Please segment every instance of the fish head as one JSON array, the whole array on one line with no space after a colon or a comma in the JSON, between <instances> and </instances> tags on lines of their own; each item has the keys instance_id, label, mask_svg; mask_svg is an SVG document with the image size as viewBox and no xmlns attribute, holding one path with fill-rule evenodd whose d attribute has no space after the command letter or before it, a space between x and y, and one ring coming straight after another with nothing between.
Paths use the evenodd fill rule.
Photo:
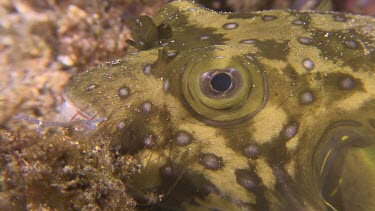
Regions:
<instances>
[{"instance_id":1,"label":"fish head","mask_svg":"<svg viewBox=\"0 0 375 211\"><path fill-rule=\"evenodd\" d=\"M127 42L140 50L121 59L91 68L75 77L67 86L65 92L66 103L84 118L107 118L104 126L98 128L101 135L110 137L113 153L121 156L132 155L138 159L142 167L141 173L123 180L141 208L199 209L208 210L322 210L349 209L354 207L375 208L374 203L369 193L374 193L375 175L374 163L375 119L375 19L370 17L330 12L321 13L310 11L277 10L247 13L216 13L186 1L178 1L166 5L153 19L142 15L137 21L133 40Z\"/></svg>"}]
</instances>

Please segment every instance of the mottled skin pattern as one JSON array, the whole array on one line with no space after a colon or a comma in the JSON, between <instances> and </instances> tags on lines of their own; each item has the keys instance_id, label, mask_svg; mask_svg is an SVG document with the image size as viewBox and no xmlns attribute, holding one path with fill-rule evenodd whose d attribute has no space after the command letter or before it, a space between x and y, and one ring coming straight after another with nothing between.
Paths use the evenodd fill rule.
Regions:
<instances>
[{"instance_id":1,"label":"mottled skin pattern","mask_svg":"<svg viewBox=\"0 0 375 211\"><path fill-rule=\"evenodd\" d=\"M104 117L108 120L99 128L100 134L112 137L113 151L119 155L132 154L139 159L143 167L141 173L126 181L140 208L182 210L351 210L375 210L375 171L374 167L375 115L375 18L347 14L286 11L272 11L220 14L199 7L192 3L181 1L166 5L153 20L143 15L139 20L133 41L128 42L141 50L122 59L92 68L73 79L66 89L65 96L68 104L84 111L86 117Z\"/></svg>"}]
</instances>

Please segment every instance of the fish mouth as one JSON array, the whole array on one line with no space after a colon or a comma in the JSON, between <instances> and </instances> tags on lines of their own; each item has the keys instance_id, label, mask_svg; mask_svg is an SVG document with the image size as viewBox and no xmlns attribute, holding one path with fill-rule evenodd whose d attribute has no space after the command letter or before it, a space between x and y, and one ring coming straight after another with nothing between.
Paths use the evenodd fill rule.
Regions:
<instances>
[{"instance_id":1,"label":"fish mouth","mask_svg":"<svg viewBox=\"0 0 375 211\"><path fill-rule=\"evenodd\" d=\"M91 120L96 117L96 116L89 112L90 105L88 105L82 108L74 103L68 98L64 95L62 97L64 101L62 105L61 106L60 111L61 121L65 121L84 120Z\"/></svg>"}]
</instances>

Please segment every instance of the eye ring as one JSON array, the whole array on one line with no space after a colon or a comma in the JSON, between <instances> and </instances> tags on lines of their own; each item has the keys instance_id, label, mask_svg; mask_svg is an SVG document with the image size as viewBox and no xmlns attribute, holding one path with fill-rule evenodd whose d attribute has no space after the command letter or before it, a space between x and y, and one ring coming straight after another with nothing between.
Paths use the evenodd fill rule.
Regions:
<instances>
[{"instance_id":1,"label":"eye ring","mask_svg":"<svg viewBox=\"0 0 375 211\"><path fill-rule=\"evenodd\" d=\"M184 62L176 61L182 65L181 80L182 102L186 107L196 118L209 125L218 126L223 126L237 124L247 120L261 111L267 102L268 98L268 87L267 78L263 66L255 59L248 59L246 52L242 52L227 46L216 45L208 48L200 49L193 49L194 52L186 52L186 56L184 56Z\"/></svg>"}]
</instances>

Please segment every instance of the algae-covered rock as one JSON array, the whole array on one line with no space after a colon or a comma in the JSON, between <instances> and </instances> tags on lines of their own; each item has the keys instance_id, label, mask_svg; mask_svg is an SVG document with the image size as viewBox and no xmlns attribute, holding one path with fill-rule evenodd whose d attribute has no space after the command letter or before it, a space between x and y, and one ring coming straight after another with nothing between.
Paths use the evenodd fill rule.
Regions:
<instances>
[{"instance_id":1,"label":"algae-covered rock","mask_svg":"<svg viewBox=\"0 0 375 211\"><path fill-rule=\"evenodd\" d=\"M121 179L125 179L129 175L138 171L139 167L136 161L130 157L119 158L108 147L109 140L99 135L87 137L84 133L77 133L73 135L66 130L51 130L42 135L34 131L23 131L19 133L11 133L1 130L0 145L0 210L38 210L42 209L53 210L125 210L133 208L135 203L126 193L126 189Z\"/></svg>"}]
</instances>

